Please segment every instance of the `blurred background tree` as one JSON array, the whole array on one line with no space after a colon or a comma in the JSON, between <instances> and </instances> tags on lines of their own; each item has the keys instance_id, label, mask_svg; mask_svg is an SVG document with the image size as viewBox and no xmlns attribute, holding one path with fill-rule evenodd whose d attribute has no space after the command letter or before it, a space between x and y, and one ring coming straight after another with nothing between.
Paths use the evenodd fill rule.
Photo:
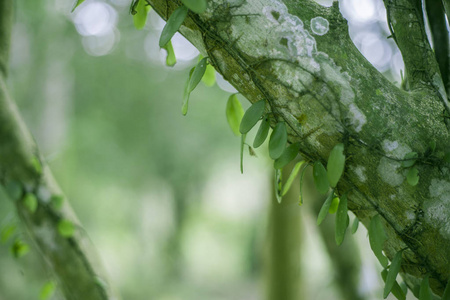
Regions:
<instances>
[{"instance_id":1,"label":"blurred background tree","mask_svg":"<svg viewBox=\"0 0 450 300\"><path fill-rule=\"evenodd\" d=\"M246 155L244 175L239 174L239 141L228 128L224 114L227 97L235 90L218 75L215 87L200 86L192 93L188 117L183 117L180 112L183 87L189 70L197 61L198 52L178 33L172 41L178 61L174 68L165 67L165 52L159 49L158 41L164 22L152 11L144 31L137 31L129 14L130 0L87 0L72 14L70 1L16 1L9 83L14 97L43 154L98 251L114 285L126 299L379 299L381 286L378 267L368 248L364 229L358 230L356 243L362 257L360 267L350 274L357 279L347 280L345 272L349 266L336 264L338 255L319 237L328 235L325 229L315 227L314 199L321 197L305 186L305 207L298 207L298 192L288 197L280 207L271 195L272 167L264 150L257 151L258 159ZM400 71L403 67L400 53L389 36L383 2L372 0L347 0L341 2L341 11L349 21L352 38L363 54L392 81L400 81ZM51 273L35 251L16 260L10 255L9 244L5 243L0 249L0 299L37 299L43 284L52 279ZM18 223L13 206L0 191L0 225ZM285 289L293 289L292 295L276 298ZM60 299L62 295L56 292L51 299ZM346 295L345 281L350 283Z\"/></svg>"}]
</instances>

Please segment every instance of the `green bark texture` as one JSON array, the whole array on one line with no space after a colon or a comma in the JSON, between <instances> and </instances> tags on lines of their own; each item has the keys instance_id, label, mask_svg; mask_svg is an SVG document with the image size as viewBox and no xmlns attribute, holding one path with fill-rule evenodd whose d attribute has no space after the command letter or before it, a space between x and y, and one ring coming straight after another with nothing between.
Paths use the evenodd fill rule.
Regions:
<instances>
[{"instance_id":1,"label":"green bark texture","mask_svg":"<svg viewBox=\"0 0 450 300\"><path fill-rule=\"evenodd\" d=\"M57 279L59 287L67 300L95 300L116 299L107 283L105 275L98 264L98 260L88 239L81 228L68 202L53 179L50 171L41 157L33 140L18 112L17 108L10 95L5 82L7 70L14 4L13 0L5 0L0 2L0 147L0 183L8 194L10 199L14 201L19 217L39 251L50 266ZM75 226L73 234L69 231L58 230L58 226L62 220L68 221ZM30 198L38 200L30 203Z\"/></svg>"},{"instance_id":2,"label":"green bark texture","mask_svg":"<svg viewBox=\"0 0 450 300\"><path fill-rule=\"evenodd\" d=\"M405 61L409 91L402 90L386 79L361 55L350 39L346 21L340 14L337 2L328 9L308 0L250 0L244 1L210 0L206 11L200 15L190 12L180 30L209 60L212 65L251 102L266 100L266 110L272 114L272 125L282 120L287 124L290 142L301 142L301 155L312 162L319 160L325 165L331 150L337 143L344 143L347 160L344 173L337 187L338 194L347 193L349 207L367 227L372 217L380 214L388 237L383 250L391 260L397 251L404 249L402 269L403 277L410 288L420 283L423 276L430 275L430 285L436 294L441 295L450 276L450 165L443 160L445 152L449 151L449 133L447 128L448 100L436 60L425 34L423 16L418 7L419 1L385 1L390 25ZM401 164L406 154L413 151L419 154L414 167L418 169L420 179L415 187L408 184L406 178L409 169ZM165 20L180 5L180 1L147 0ZM436 143L435 151L429 146Z\"/></svg>"}]
</instances>

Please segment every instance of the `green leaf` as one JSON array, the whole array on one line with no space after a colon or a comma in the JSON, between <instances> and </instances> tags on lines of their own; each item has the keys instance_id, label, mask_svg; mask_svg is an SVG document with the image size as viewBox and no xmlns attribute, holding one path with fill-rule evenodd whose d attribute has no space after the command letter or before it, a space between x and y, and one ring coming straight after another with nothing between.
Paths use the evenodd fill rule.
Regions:
<instances>
[{"instance_id":1,"label":"green leaf","mask_svg":"<svg viewBox=\"0 0 450 300\"><path fill-rule=\"evenodd\" d=\"M23 203L30 213L34 213L36 210L38 206L38 202L36 197L35 195L31 193L27 193L23 199Z\"/></svg>"},{"instance_id":2,"label":"green leaf","mask_svg":"<svg viewBox=\"0 0 450 300\"><path fill-rule=\"evenodd\" d=\"M189 97L190 97L189 86L190 79L195 68L192 68L190 71L189 76L186 83L185 83L183 99L182 108L182 113L184 116L186 115L188 111Z\"/></svg>"},{"instance_id":3,"label":"green leaf","mask_svg":"<svg viewBox=\"0 0 450 300\"><path fill-rule=\"evenodd\" d=\"M228 99L226 107L226 117L229 125L235 135L238 136L240 135L239 128L244 112L241 104L239 100L238 99L236 94L232 94Z\"/></svg>"},{"instance_id":4,"label":"green leaf","mask_svg":"<svg viewBox=\"0 0 450 300\"><path fill-rule=\"evenodd\" d=\"M213 66L209 64L208 63L205 73L202 78L202 82L207 86L210 87L214 85L216 81L216 72Z\"/></svg>"},{"instance_id":5,"label":"green leaf","mask_svg":"<svg viewBox=\"0 0 450 300\"><path fill-rule=\"evenodd\" d=\"M306 162L304 161L300 161L299 163L298 161L292 170L283 188L282 192L282 196L283 196L287 193L291 186L294 180L298 174L302 165Z\"/></svg>"},{"instance_id":6,"label":"green leaf","mask_svg":"<svg viewBox=\"0 0 450 300\"><path fill-rule=\"evenodd\" d=\"M257 148L263 144L267 137L269 131L270 125L268 119L269 118L264 118L261 122L261 123L258 130L254 140L253 147L256 148Z\"/></svg>"},{"instance_id":7,"label":"green leaf","mask_svg":"<svg viewBox=\"0 0 450 300\"><path fill-rule=\"evenodd\" d=\"M50 199L51 204L54 209L58 210L62 208L64 200L64 197L60 195L53 195Z\"/></svg>"},{"instance_id":8,"label":"green leaf","mask_svg":"<svg viewBox=\"0 0 450 300\"><path fill-rule=\"evenodd\" d=\"M174 66L175 65L177 61L176 58L171 41L169 39L169 42L163 47L162 48L166 50L167 54L166 59L166 65L170 67Z\"/></svg>"},{"instance_id":9,"label":"green leaf","mask_svg":"<svg viewBox=\"0 0 450 300\"><path fill-rule=\"evenodd\" d=\"M262 116L264 112L265 106L265 100L261 100L257 102L252 104L246 111L242 119L240 126L240 133L244 134L249 132L260 119Z\"/></svg>"},{"instance_id":10,"label":"green leaf","mask_svg":"<svg viewBox=\"0 0 450 300\"><path fill-rule=\"evenodd\" d=\"M10 224L12 225L8 225L3 228L0 235L1 238L0 239L3 244L7 242L9 238L13 235L16 230L17 227L18 226Z\"/></svg>"},{"instance_id":11,"label":"green leaf","mask_svg":"<svg viewBox=\"0 0 450 300\"><path fill-rule=\"evenodd\" d=\"M74 12L75 9L86 0L77 0L74 5L71 11L72 12Z\"/></svg>"},{"instance_id":12,"label":"green leaf","mask_svg":"<svg viewBox=\"0 0 450 300\"><path fill-rule=\"evenodd\" d=\"M394 281L393 288L392 286L391 293L399 300L406 300L406 294L396 281ZM385 268L381 273L382 278L385 283L386 281L388 273L388 272Z\"/></svg>"},{"instance_id":13,"label":"green leaf","mask_svg":"<svg viewBox=\"0 0 450 300\"><path fill-rule=\"evenodd\" d=\"M418 154L415 152L408 152L404 157L401 163L402 167L411 167L415 164L418 157Z\"/></svg>"},{"instance_id":14,"label":"green leaf","mask_svg":"<svg viewBox=\"0 0 450 300\"><path fill-rule=\"evenodd\" d=\"M313 166L313 175L314 183L318 192L322 194L326 194L328 192L329 188L329 184L327 176L327 173L324 166L323 165L320 161L316 161Z\"/></svg>"},{"instance_id":15,"label":"green leaf","mask_svg":"<svg viewBox=\"0 0 450 300\"><path fill-rule=\"evenodd\" d=\"M41 289L39 299L41 300L45 300L50 299L50 298L54 292L56 287L56 283L53 281L48 281L50 282L45 283Z\"/></svg>"},{"instance_id":16,"label":"green leaf","mask_svg":"<svg viewBox=\"0 0 450 300\"><path fill-rule=\"evenodd\" d=\"M206 70L207 62L207 58L204 58L200 60L194 69L194 70L190 78L188 91L189 91L190 94L196 87L201 80Z\"/></svg>"},{"instance_id":17,"label":"green leaf","mask_svg":"<svg viewBox=\"0 0 450 300\"><path fill-rule=\"evenodd\" d=\"M20 183L16 181L8 181L5 186L5 190L7 194L11 199L12 200L14 201L19 200L22 194L22 188Z\"/></svg>"},{"instance_id":18,"label":"green leaf","mask_svg":"<svg viewBox=\"0 0 450 300\"><path fill-rule=\"evenodd\" d=\"M346 230L348 226L348 212L347 201L347 197L344 193L340 199L336 215L335 224L335 239L337 246L341 245L345 237Z\"/></svg>"},{"instance_id":19,"label":"green leaf","mask_svg":"<svg viewBox=\"0 0 450 300\"><path fill-rule=\"evenodd\" d=\"M286 126L284 122L278 122L275 127L270 137L269 144L269 156L274 160L280 157L283 153L286 147L287 139L287 135Z\"/></svg>"},{"instance_id":20,"label":"green leaf","mask_svg":"<svg viewBox=\"0 0 450 300\"><path fill-rule=\"evenodd\" d=\"M246 136L246 134L242 134L241 137L240 154L240 169L242 175L243 173L243 158L244 148Z\"/></svg>"},{"instance_id":21,"label":"green leaf","mask_svg":"<svg viewBox=\"0 0 450 300\"><path fill-rule=\"evenodd\" d=\"M299 186L300 184L299 201L299 205L300 207L303 203L303 195L302 191L303 183L303 179L306 172L307 166L309 165L306 165L301 172L300 177L300 182Z\"/></svg>"},{"instance_id":22,"label":"green leaf","mask_svg":"<svg viewBox=\"0 0 450 300\"><path fill-rule=\"evenodd\" d=\"M287 147L286 147L284 151L280 157L274 161L274 168L277 169L281 169L285 166L290 162L295 159L298 154L300 145L300 143L294 143Z\"/></svg>"},{"instance_id":23,"label":"green leaf","mask_svg":"<svg viewBox=\"0 0 450 300\"><path fill-rule=\"evenodd\" d=\"M429 284L429 275L428 275L424 277L420 286L419 299L420 300L431 300L433 299L431 290Z\"/></svg>"},{"instance_id":24,"label":"green leaf","mask_svg":"<svg viewBox=\"0 0 450 300\"><path fill-rule=\"evenodd\" d=\"M345 156L343 152L344 150L344 145L341 143L335 146L332 150L328 159L327 166L327 174L329 183L332 188L336 187L337 184L343 172L345 164Z\"/></svg>"},{"instance_id":25,"label":"green leaf","mask_svg":"<svg viewBox=\"0 0 450 300\"><path fill-rule=\"evenodd\" d=\"M446 287L445 289L441 300L450 300L450 279L447 283Z\"/></svg>"},{"instance_id":26,"label":"green leaf","mask_svg":"<svg viewBox=\"0 0 450 300\"><path fill-rule=\"evenodd\" d=\"M33 157L31 161L31 163L33 167L37 173L37 174L41 174L42 172L42 166L38 158L37 157Z\"/></svg>"},{"instance_id":27,"label":"green leaf","mask_svg":"<svg viewBox=\"0 0 450 300\"><path fill-rule=\"evenodd\" d=\"M328 213L331 214L335 214L337 212L338 206L340 201L338 197L334 197L330 206Z\"/></svg>"},{"instance_id":28,"label":"green leaf","mask_svg":"<svg viewBox=\"0 0 450 300\"><path fill-rule=\"evenodd\" d=\"M282 172L280 169L276 169L275 172L275 188L276 186L275 195L278 203L281 203L282 199Z\"/></svg>"},{"instance_id":29,"label":"green leaf","mask_svg":"<svg viewBox=\"0 0 450 300\"><path fill-rule=\"evenodd\" d=\"M58 232L62 237L68 238L72 237L75 231L75 227L73 223L69 220L65 219L63 219L59 221L57 226Z\"/></svg>"},{"instance_id":30,"label":"green leaf","mask_svg":"<svg viewBox=\"0 0 450 300\"><path fill-rule=\"evenodd\" d=\"M359 226L359 220L356 216L355 218L352 225L351 232L353 234L355 234Z\"/></svg>"},{"instance_id":31,"label":"green leaf","mask_svg":"<svg viewBox=\"0 0 450 300\"><path fill-rule=\"evenodd\" d=\"M198 14L200 14L204 12L206 10L207 6L207 1L205 0L181 0L183 4L187 7L192 11Z\"/></svg>"},{"instance_id":32,"label":"green leaf","mask_svg":"<svg viewBox=\"0 0 450 300\"><path fill-rule=\"evenodd\" d=\"M11 251L14 257L17 258L23 257L25 255L29 252L29 247L27 244L20 240L16 240L12 246L11 247Z\"/></svg>"},{"instance_id":33,"label":"green leaf","mask_svg":"<svg viewBox=\"0 0 450 300\"><path fill-rule=\"evenodd\" d=\"M176 32L177 32L184 21L187 15L188 11L187 7L183 5L179 7L172 13L163 29L160 37L159 44L160 48L163 48L171 39Z\"/></svg>"},{"instance_id":34,"label":"green leaf","mask_svg":"<svg viewBox=\"0 0 450 300\"><path fill-rule=\"evenodd\" d=\"M368 231L369 237L370 246L372 250L382 266L386 268L388 264L388 260L382 253L383 246L387 238L381 219L380 215L377 215L372 218L370 222Z\"/></svg>"},{"instance_id":35,"label":"green leaf","mask_svg":"<svg viewBox=\"0 0 450 300\"><path fill-rule=\"evenodd\" d=\"M319 212L317 220L317 225L320 225L326 217L327 215L333 199L334 197L334 190L332 190L327 197Z\"/></svg>"},{"instance_id":36,"label":"green leaf","mask_svg":"<svg viewBox=\"0 0 450 300\"><path fill-rule=\"evenodd\" d=\"M419 180L418 169L414 167L410 168L407 174L407 182L412 186L413 186L417 185Z\"/></svg>"},{"instance_id":37,"label":"green leaf","mask_svg":"<svg viewBox=\"0 0 450 300\"><path fill-rule=\"evenodd\" d=\"M384 299L387 298L393 287L395 282L396 282L396 278L401 268L402 256L403 251L398 251L395 255L390 265L388 273L385 282L384 292L383 295Z\"/></svg>"},{"instance_id":38,"label":"green leaf","mask_svg":"<svg viewBox=\"0 0 450 300\"><path fill-rule=\"evenodd\" d=\"M132 11L136 13L134 13L133 16L133 21L135 28L139 30L143 29L146 23L148 12L149 12L151 8L147 3L145 0L137 0L137 4L135 10Z\"/></svg>"}]
</instances>

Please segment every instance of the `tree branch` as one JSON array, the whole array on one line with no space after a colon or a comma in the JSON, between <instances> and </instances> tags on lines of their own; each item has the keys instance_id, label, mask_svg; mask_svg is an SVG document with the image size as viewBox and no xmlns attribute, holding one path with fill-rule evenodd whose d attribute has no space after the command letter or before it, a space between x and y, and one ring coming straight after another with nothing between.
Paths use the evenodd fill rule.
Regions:
<instances>
[{"instance_id":1,"label":"tree branch","mask_svg":"<svg viewBox=\"0 0 450 300\"><path fill-rule=\"evenodd\" d=\"M199 16L190 12L180 30L243 95L251 102L266 100L274 118L287 122L290 142L300 142L303 157L325 163L332 148L339 142L344 142L347 156L345 173L338 185L338 193L347 193L350 208L366 226L372 217L379 213L383 218L389 238L383 250L391 259L397 251L405 248L403 269L407 283L411 286L418 284L425 273L430 274L432 287L436 293L441 294L450 276L450 205L446 204L443 191L450 191L450 173L441 168L449 168L442 159L448 146L449 135L442 112L446 109L438 93L431 93L428 87L419 88L420 79L437 74L440 81L439 71L433 54L420 39L419 43L426 51L420 50L426 61L430 60L431 65L418 62L426 69L421 74L410 58L408 64L414 92L404 92L385 79L358 51L349 37L346 22L339 13L337 2L330 8L324 8L310 1L248 0L238 4L225 1L210 1L207 11ZM404 157L411 150L420 154L415 167L419 170L420 178L419 184L413 187L406 182L407 170L400 165ZM176 1L147 0L158 13L165 18L181 3ZM395 36L403 41L403 34L412 30L394 26ZM432 154L429 150L429 142L436 142L436 149ZM400 8L396 5L394 12L401 22ZM412 24L414 30L420 29L417 24Z\"/></svg>"}]
</instances>

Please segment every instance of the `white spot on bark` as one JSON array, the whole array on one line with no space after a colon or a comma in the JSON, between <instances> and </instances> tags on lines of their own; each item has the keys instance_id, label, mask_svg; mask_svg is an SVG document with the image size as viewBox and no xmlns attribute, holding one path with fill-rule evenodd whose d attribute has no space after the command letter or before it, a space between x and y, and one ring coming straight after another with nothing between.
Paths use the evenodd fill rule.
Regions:
<instances>
[{"instance_id":1,"label":"white spot on bark","mask_svg":"<svg viewBox=\"0 0 450 300\"><path fill-rule=\"evenodd\" d=\"M58 250L58 245L55 240L55 235L57 234L55 230L50 223L46 222L44 222L41 227L36 227L35 232L36 236L40 238L40 240L46 247L52 251L54 251Z\"/></svg>"},{"instance_id":2,"label":"white spot on bark","mask_svg":"<svg viewBox=\"0 0 450 300\"><path fill-rule=\"evenodd\" d=\"M406 154L412 151L410 147L406 144L400 143L397 141L384 140L382 144L383 149L387 155L397 159L403 159Z\"/></svg>"},{"instance_id":3,"label":"white spot on bark","mask_svg":"<svg viewBox=\"0 0 450 300\"><path fill-rule=\"evenodd\" d=\"M394 187L398 186L402 184L404 180L404 176L400 173L402 169L401 168L401 164L398 162L385 157L381 158L380 163L377 169L378 173L383 181L393 187Z\"/></svg>"},{"instance_id":4,"label":"white spot on bark","mask_svg":"<svg viewBox=\"0 0 450 300\"><path fill-rule=\"evenodd\" d=\"M414 220L416 217L415 212L410 210L409 210L405 212L406 218L409 220Z\"/></svg>"},{"instance_id":5,"label":"white spot on bark","mask_svg":"<svg viewBox=\"0 0 450 300\"><path fill-rule=\"evenodd\" d=\"M353 126L354 126L356 132L360 132L363 126L367 121L365 116L359 108L353 103L352 102L349 106L349 116Z\"/></svg>"},{"instance_id":6,"label":"white spot on bark","mask_svg":"<svg viewBox=\"0 0 450 300\"><path fill-rule=\"evenodd\" d=\"M450 182L445 180L437 179L432 179L429 189L430 197L431 199L424 202L423 207L425 214L425 219L434 227L439 229L439 232L447 238L450 238Z\"/></svg>"},{"instance_id":7,"label":"white spot on bark","mask_svg":"<svg viewBox=\"0 0 450 300\"><path fill-rule=\"evenodd\" d=\"M311 29L314 34L321 36L327 33L329 29L329 24L328 20L322 17L316 17L312 19L311 20Z\"/></svg>"},{"instance_id":8,"label":"white spot on bark","mask_svg":"<svg viewBox=\"0 0 450 300\"><path fill-rule=\"evenodd\" d=\"M359 181L364 182L368 179L367 178L365 174L366 168L363 166L357 166L353 168L354 173L356 174L359 180Z\"/></svg>"}]
</instances>

